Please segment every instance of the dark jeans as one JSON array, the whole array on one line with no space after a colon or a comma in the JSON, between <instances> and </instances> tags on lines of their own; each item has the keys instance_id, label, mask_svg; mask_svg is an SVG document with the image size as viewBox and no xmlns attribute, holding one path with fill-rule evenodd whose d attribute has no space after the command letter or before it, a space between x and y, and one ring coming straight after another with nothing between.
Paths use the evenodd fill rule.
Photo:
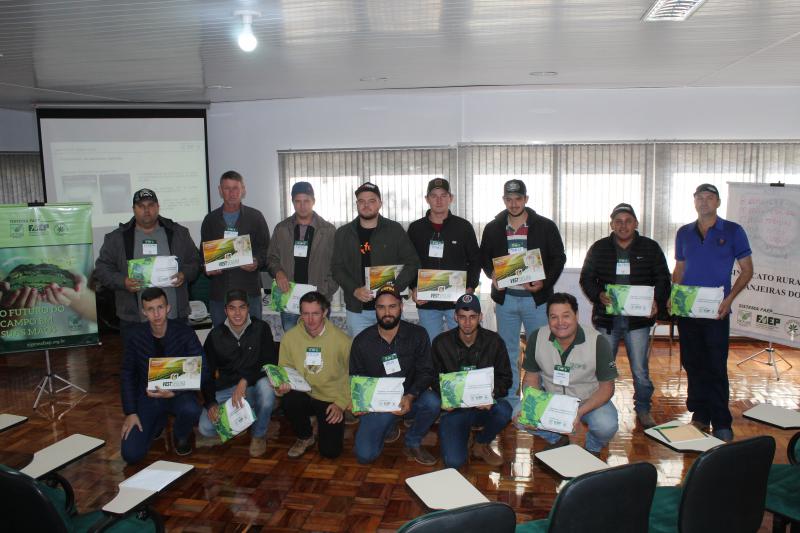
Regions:
<instances>
[{"instance_id":1,"label":"dark jeans","mask_svg":"<svg viewBox=\"0 0 800 533\"><path fill-rule=\"evenodd\" d=\"M181 392L172 398L166 399L151 398L144 394L137 399L137 412L142 428L142 432L135 426L131 430L127 438L121 441L121 454L126 463L130 464L139 463L147 454L154 438L165 428L169 413L175 417L173 425L173 435L174 441L185 441L190 438L193 428L198 422L202 409L195 392Z\"/></svg>"},{"instance_id":2,"label":"dark jeans","mask_svg":"<svg viewBox=\"0 0 800 533\"><path fill-rule=\"evenodd\" d=\"M314 399L309 394L298 391L291 391L282 398L282 404L285 416L289 421L297 438L302 439L307 439L311 437L313 432L309 417L316 416L318 425L319 445L319 453L324 457L332 459L337 457L342 453L345 424L344 419L336 424L331 424L326 421L327 416L326 411L330 403Z\"/></svg>"},{"instance_id":3,"label":"dark jeans","mask_svg":"<svg viewBox=\"0 0 800 533\"><path fill-rule=\"evenodd\" d=\"M729 342L729 319L718 320L710 319L679 317L678 322L681 362L687 373L688 384L686 405L688 410L693 412L693 420L711 424L714 430L731 429L732 417L729 408L729 384L727 370L727 365Z\"/></svg>"},{"instance_id":4,"label":"dark jeans","mask_svg":"<svg viewBox=\"0 0 800 533\"><path fill-rule=\"evenodd\" d=\"M482 444L491 443L510 421L512 414L512 407L506 399L500 399L488 410L473 408L458 408L451 411L442 413L439 424L441 451L445 466L449 468L458 468L467 462L469 434L473 426L483 426L483 430L476 435L475 442Z\"/></svg>"}]
</instances>

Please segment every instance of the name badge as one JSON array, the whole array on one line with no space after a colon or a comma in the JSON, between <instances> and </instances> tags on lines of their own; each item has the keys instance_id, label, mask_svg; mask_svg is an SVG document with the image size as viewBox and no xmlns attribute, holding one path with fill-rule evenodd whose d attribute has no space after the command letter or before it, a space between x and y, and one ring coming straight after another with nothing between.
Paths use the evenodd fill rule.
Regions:
<instances>
[{"instance_id":1,"label":"name badge","mask_svg":"<svg viewBox=\"0 0 800 533\"><path fill-rule=\"evenodd\" d=\"M509 246L508 251L509 254L522 253L527 251L527 248L524 246L511 245L513 246Z\"/></svg>"},{"instance_id":2,"label":"name badge","mask_svg":"<svg viewBox=\"0 0 800 533\"><path fill-rule=\"evenodd\" d=\"M396 353L393 353L382 358L384 368L387 375L390 375L401 371L401 367Z\"/></svg>"},{"instance_id":3,"label":"name badge","mask_svg":"<svg viewBox=\"0 0 800 533\"><path fill-rule=\"evenodd\" d=\"M571 367L562 365L555 365L554 370L553 377L553 381L556 385L569 386L570 378L570 371Z\"/></svg>"},{"instance_id":4,"label":"name badge","mask_svg":"<svg viewBox=\"0 0 800 533\"><path fill-rule=\"evenodd\" d=\"M470 365L472 366L462 366L460 370L463 371L467 371L476 370L477 367L474 365Z\"/></svg>"},{"instance_id":5,"label":"name badge","mask_svg":"<svg viewBox=\"0 0 800 533\"><path fill-rule=\"evenodd\" d=\"M293 253L294 257L301 257L303 258L308 256L308 241L304 241L296 240L294 243L294 251Z\"/></svg>"},{"instance_id":6,"label":"name badge","mask_svg":"<svg viewBox=\"0 0 800 533\"><path fill-rule=\"evenodd\" d=\"M631 270L630 269L630 263L627 261L618 261L616 264L616 275L630 275Z\"/></svg>"},{"instance_id":7,"label":"name badge","mask_svg":"<svg viewBox=\"0 0 800 533\"><path fill-rule=\"evenodd\" d=\"M229 227L224 230L223 238L229 238L238 237L238 229Z\"/></svg>"},{"instance_id":8,"label":"name badge","mask_svg":"<svg viewBox=\"0 0 800 533\"><path fill-rule=\"evenodd\" d=\"M323 364L321 348L317 347L308 347L306 351L304 366L308 368L317 367L321 367Z\"/></svg>"},{"instance_id":9,"label":"name badge","mask_svg":"<svg viewBox=\"0 0 800 533\"><path fill-rule=\"evenodd\" d=\"M429 250L428 255L432 258L442 258L444 249L444 241L436 240L431 240L429 246Z\"/></svg>"},{"instance_id":10,"label":"name badge","mask_svg":"<svg viewBox=\"0 0 800 533\"><path fill-rule=\"evenodd\" d=\"M156 241L152 239L145 239L142 243L142 253L144 256L153 255L158 255L158 246Z\"/></svg>"}]
</instances>

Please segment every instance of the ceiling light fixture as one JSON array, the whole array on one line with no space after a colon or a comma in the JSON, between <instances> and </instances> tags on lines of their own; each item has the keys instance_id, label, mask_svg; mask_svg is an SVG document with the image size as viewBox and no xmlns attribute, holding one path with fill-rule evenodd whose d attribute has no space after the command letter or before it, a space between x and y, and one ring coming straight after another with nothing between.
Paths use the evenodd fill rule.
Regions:
<instances>
[{"instance_id":1,"label":"ceiling light fixture","mask_svg":"<svg viewBox=\"0 0 800 533\"><path fill-rule=\"evenodd\" d=\"M681 22L687 20L706 0L656 0L642 19L647 22L653 22L666 21Z\"/></svg>"},{"instance_id":2,"label":"ceiling light fixture","mask_svg":"<svg viewBox=\"0 0 800 533\"><path fill-rule=\"evenodd\" d=\"M360 80L362 82L370 82L387 81L389 77L381 76L368 76L364 77L361 77Z\"/></svg>"},{"instance_id":3,"label":"ceiling light fixture","mask_svg":"<svg viewBox=\"0 0 800 533\"><path fill-rule=\"evenodd\" d=\"M553 77L558 75L558 73L554 71L534 71L529 73L530 76L541 77Z\"/></svg>"},{"instance_id":4,"label":"ceiling light fixture","mask_svg":"<svg viewBox=\"0 0 800 533\"><path fill-rule=\"evenodd\" d=\"M234 16L241 17L242 21L242 29L238 37L238 44L241 49L246 52L252 52L257 46L258 42L252 30L252 22L254 18L260 16L260 12L249 10L240 10L234 12Z\"/></svg>"}]
</instances>

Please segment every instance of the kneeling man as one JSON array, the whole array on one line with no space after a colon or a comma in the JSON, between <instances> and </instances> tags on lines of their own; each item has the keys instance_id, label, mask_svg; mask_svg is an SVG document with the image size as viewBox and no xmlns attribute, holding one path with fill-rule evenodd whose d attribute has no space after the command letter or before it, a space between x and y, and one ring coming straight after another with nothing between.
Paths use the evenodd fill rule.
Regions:
<instances>
[{"instance_id":1,"label":"kneeling man","mask_svg":"<svg viewBox=\"0 0 800 533\"><path fill-rule=\"evenodd\" d=\"M439 429L442 455L446 467L459 468L467 461L468 442L473 425L484 428L476 435L471 454L493 466L501 466L504 461L501 455L492 450L491 443L511 419L512 407L505 398L512 383L512 373L505 343L498 334L480 327L482 316L480 303L476 295L464 294L455 303L456 328L439 335L433 342L432 353L435 371L439 374L494 367L494 384L493 395L496 403L470 408L458 408L449 410L441 416ZM432 385L439 392L438 377Z\"/></svg>"},{"instance_id":2,"label":"kneeling man","mask_svg":"<svg viewBox=\"0 0 800 533\"><path fill-rule=\"evenodd\" d=\"M585 448L596 455L605 447L618 429L617 412L611 400L615 390L614 380L618 375L610 346L607 340L592 327L583 327L577 323L578 302L572 294L556 293L547 300L548 324L533 333L528 340L523 367L526 372L523 382L523 390L527 387L541 388L547 392L572 396L580 400L575 425L580 421L588 425ZM547 440L552 448L569 444L569 436L547 431L535 431L535 434Z\"/></svg>"}]
</instances>

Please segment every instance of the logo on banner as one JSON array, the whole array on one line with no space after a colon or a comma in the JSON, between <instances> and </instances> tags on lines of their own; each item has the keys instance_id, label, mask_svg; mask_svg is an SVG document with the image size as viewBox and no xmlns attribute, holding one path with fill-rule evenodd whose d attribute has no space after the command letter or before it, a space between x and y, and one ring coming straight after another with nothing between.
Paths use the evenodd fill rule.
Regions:
<instances>
[{"instance_id":1,"label":"logo on banner","mask_svg":"<svg viewBox=\"0 0 800 533\"><path fill-rule=\"evenodd\" d=\"M54 233L59 236L64 235L67 231L67 225L64 223L58 223L54 228Z\"/></svg>"},{"instance_id":2,"label":"logo on banner","mask_svg":"<svg viewBox=\"0 0 800 533\"><path fill-rule=\"evenodd\" d=\"M29 234L36 235L44 235L49 229L49 223L33 223L28 225L28 230Z\"/></svg>"},{"instance_id":3,"label":"logo on banner","mask_svg":"<svg viewBox=\"0 0 800 533\"><path fill-rule=\"evenodd\" d=\"M749 310L742 310L740 309L737 316L737 321L739 325L744 326L749 326L752 321L752 312Z\"/></svg>"},{"instance_id":4,"label":"logo on banner","mask_svg":"<svg viewBox=\"0 0 800 533\"><path fill-rule=\"evenodd\" d=\"M15 238L22 238L24 235L24 224L10 224L10 237Z\"/></svg>"},{"instance_id":5,"label":"logo on banner","mask_svg":"<svg viewBox=\"0 0 800 533\"><path fill-rule=\"evenodd\" d=\"M764 315L758 314L756 317L756 326L767 329L773 330L777 329L781 322L780 318L768 315Z\"/></svg>"},{"instance_id":6,"label":"logo on banner","mask_svg":"<svg viewBox=\"0 0 800 533\"><path fill-rule=\"evenodd\" d=\"M793 341L800 332L800 325L796 320L791 320L787 322L785 328L787 333Z\"/></svg>"}]
</instances>

